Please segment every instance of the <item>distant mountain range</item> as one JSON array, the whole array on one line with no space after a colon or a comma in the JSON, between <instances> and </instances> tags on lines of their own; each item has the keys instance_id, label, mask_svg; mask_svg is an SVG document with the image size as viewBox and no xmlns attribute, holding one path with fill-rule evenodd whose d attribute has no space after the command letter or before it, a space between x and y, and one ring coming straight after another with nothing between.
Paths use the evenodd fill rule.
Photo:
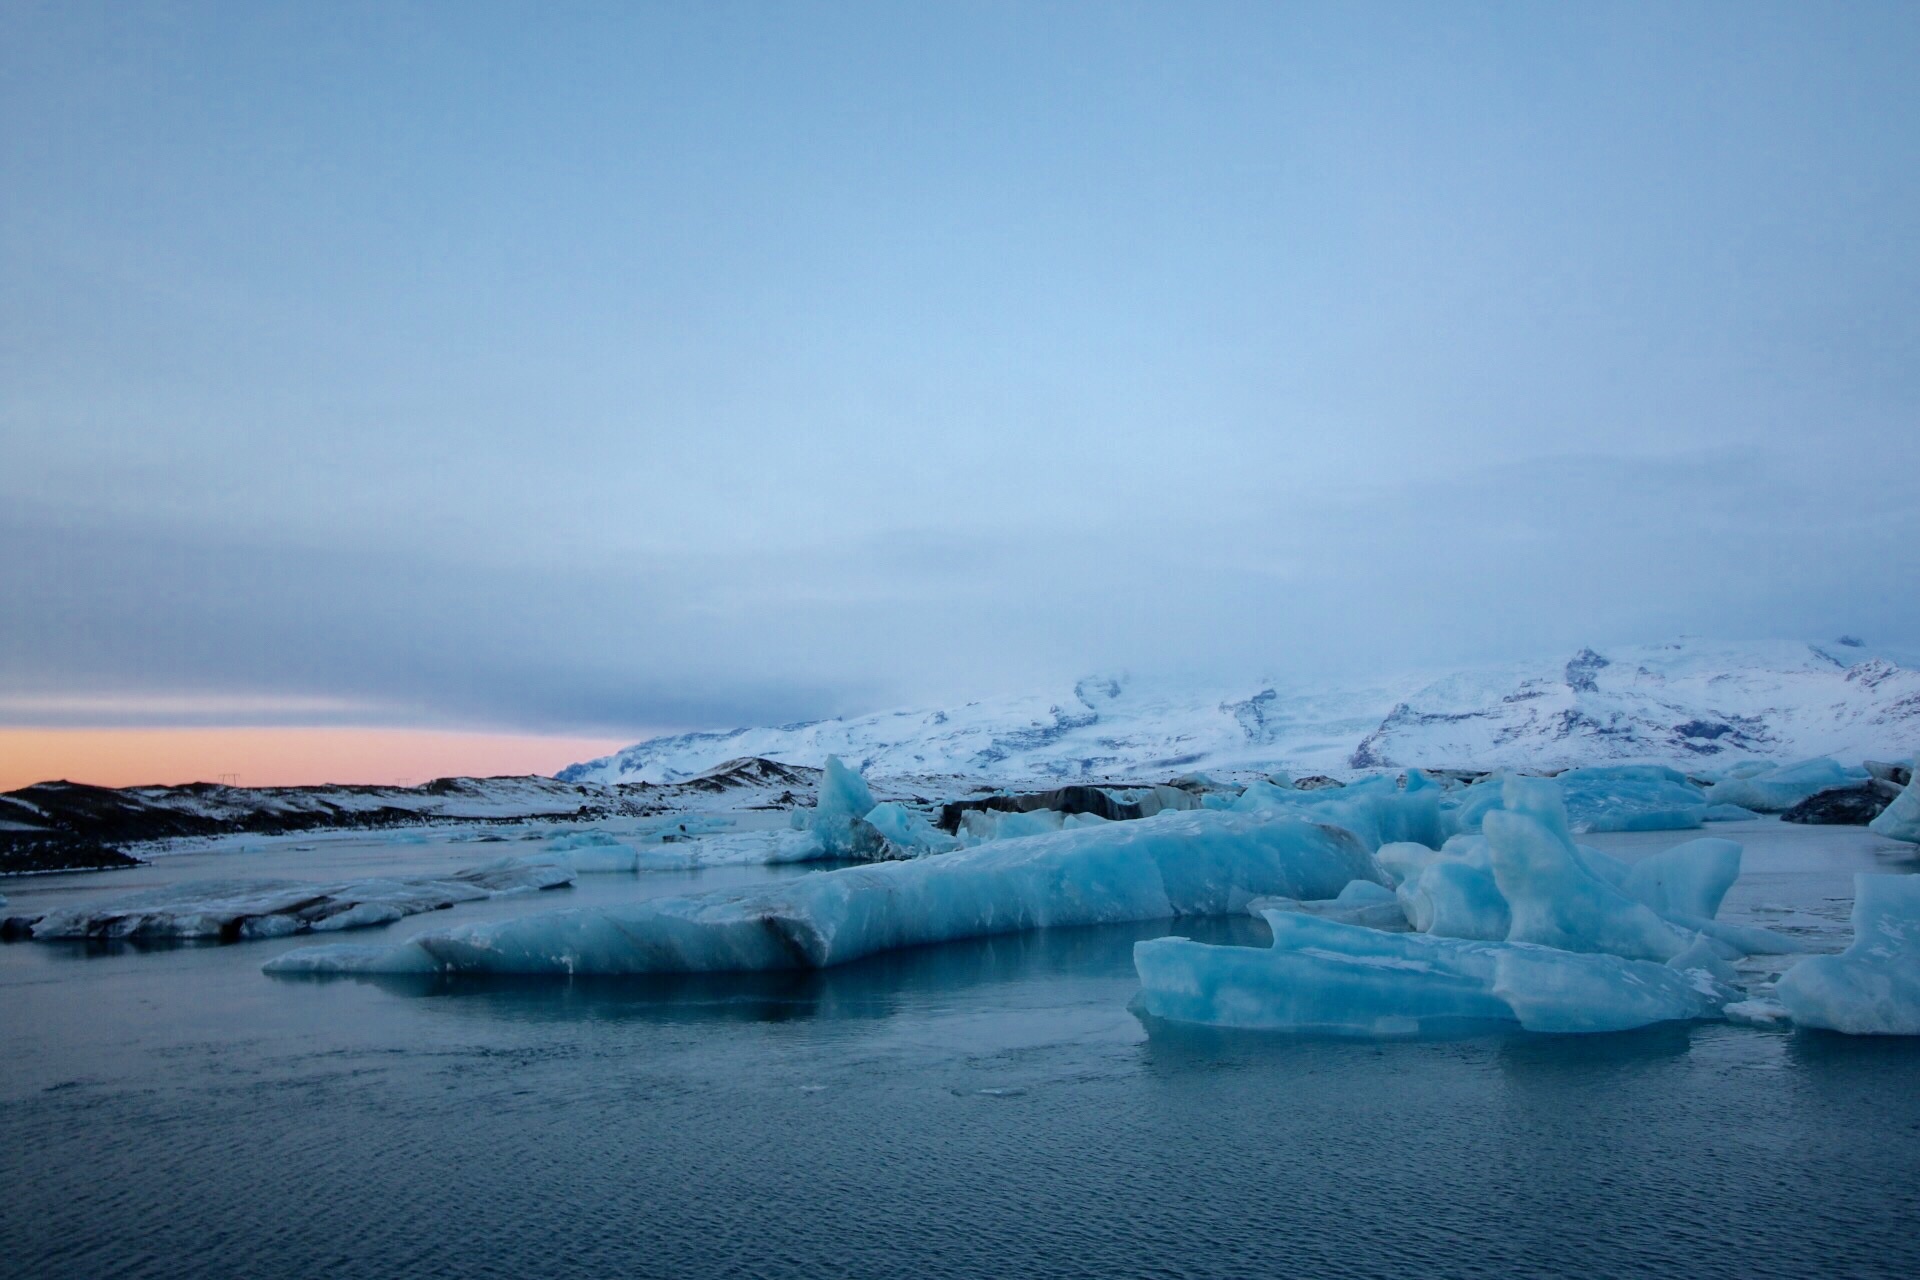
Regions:
<instances>
[{"instance_id":1,"label":"distant mountain range","mask_svg":"<svg viewBox=\"0 0 1920 1280\"><path fill-rule=\"evenodd\" d=\"M1114 675L1087 677L1056 696L1021 696L794 724L660 737L564 770L557 777L574 783L677 782L746 755L817 767L830 753L878 776L958 775L1010 780L1149 777L1189 770L1283 769L1338 773L1399 766L1552 768L1604 762L1651 761L1705 769L1752 758L1907 757L1920 745L1920 672L1850 636L1829 643L1673 641L1469 670L1441 677L1410 677L1361 688L1299 687L1271 681L1208 691L1168 689Z\"/></svg>"}]
</instances>

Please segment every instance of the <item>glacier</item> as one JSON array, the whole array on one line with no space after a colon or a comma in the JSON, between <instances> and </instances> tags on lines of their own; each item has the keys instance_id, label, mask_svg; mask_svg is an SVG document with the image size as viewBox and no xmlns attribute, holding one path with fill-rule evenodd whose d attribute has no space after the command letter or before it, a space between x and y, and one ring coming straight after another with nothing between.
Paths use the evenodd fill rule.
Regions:
<instances>
[{"instance_id":1,"label":"glacier","mask_svg":"<svg viewBox=\"0 0 1920 1280\"><path fill-rule=\"evenodd\" d=\"M695 973L829 967L893 948L1029 929L1243 912L1256 897L1333 898L1354 881L1382 879L1366 849L1349 832L1284 814L1189 811L999 841L934 857L843 868L757 888L732 889L598 909L559 911L429 933L394 947L320 947L291 951L265 966L274 974L425 972L543 974Z\"/></svg>"},{"instance_id":2,"label":"glacier","mask_svg":"<svg viewBox=\"0 0 1920 1280\"><path fill-rule=\"evenodd\" d=\"M1920 1036L1920 875L1857 874L1852 919L1855 939L1843 954L1807 957L1781 977L1774 994L1797 1025L1857 1035Z\"/></svg>"}]
</instances>

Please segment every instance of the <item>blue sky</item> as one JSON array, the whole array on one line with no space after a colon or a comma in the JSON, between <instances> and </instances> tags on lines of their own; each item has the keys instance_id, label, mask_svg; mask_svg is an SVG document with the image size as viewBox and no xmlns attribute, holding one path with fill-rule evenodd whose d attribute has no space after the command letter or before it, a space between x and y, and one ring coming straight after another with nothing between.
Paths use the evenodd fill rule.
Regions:
<instances>
[{"instance_id":1,"label":"blue sky","mask_svg":"<svg viewBox=\"0 0 1920 1280\"><path fill-rule=\"evenodd\" d=\"M1670 634L1920 637L1916 416L1920 392L1920 9L1910 5L8 5L0 26L0 723L363 723L605 734L768 721L1035 686L1112 666L1227 677L1434 665Z\"/></svg>"}]
</instances>

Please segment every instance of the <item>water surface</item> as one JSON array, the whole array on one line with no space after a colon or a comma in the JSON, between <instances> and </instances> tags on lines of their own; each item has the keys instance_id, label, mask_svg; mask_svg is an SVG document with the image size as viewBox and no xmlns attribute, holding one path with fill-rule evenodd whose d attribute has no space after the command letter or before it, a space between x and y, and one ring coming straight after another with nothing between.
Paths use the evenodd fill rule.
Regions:
<instances>
[{"instance_id":1,"label":"water surface","mask_svg":"<svg viewBox=\"0 0 1920 1280\"><path fill-rule=\"evenodd\" d=\"M1920 1275L1920 1045L1703 1024L1600 1037L1497 1036L1442 1043L1372 1044L1146 1030L1132 1014L1131 942L1170 931L1150 924L1030 934L900 952L827 973L646 981L272 981L258 965L301 940L143 950L29 943L0 947L0 1013L7 1037L0 1103L0 1256L21 1276L1195 1276L1685 1275L1739 1277ZM1851 870L1909 866L1911 850L1853 837L1813 841L1774 825L1749 833L1751 878L1735 891L1745 913L1770 905L1839 920ZM583 879L578 889L462 907L359 935L381 939L488 915L804 873L752 869ZM105 876L8 884L12 900L145 887ZM451 869L512 848L391 849L386 855ZM1216 941L1260 944L1264 926L1236 919L1181 929ZM1596 840L1631 856L1684 838L1664 834ZM213 873L185 862L129 875L189 878ZM248 866L290 876L291 853ZM363 854L315 848L321 861Z\"/></svg>"}]
</instances>

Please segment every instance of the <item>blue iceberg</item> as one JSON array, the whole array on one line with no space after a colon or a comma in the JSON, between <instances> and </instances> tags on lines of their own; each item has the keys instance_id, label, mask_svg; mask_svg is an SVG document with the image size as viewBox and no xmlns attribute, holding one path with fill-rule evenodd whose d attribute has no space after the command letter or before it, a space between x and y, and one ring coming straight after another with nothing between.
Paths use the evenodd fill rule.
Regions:
<instances>
[{"instance_id":1,"label":"blue iceberg","mask_svg":"<svg viewBox=\"0 0 1920 1280\"><path fill-rule=\"evenodd\" d=\"M1842 765L1832 759L1820 757L1789 765L1769 767L1743 776L1730 776L1714 784L1707 792L1707 799L1714 804L1735 805L1761 813L1781 813L1820 791L1867 782L1870 776L1863 767Z\"/></svg>"},{"instance_id":2,"label":"blue iceberg","mask_svg":"<svg viewBox=\"0 0 1920 1280\"><path fill-rule=\"evenodd\" d=\"M845 868L764 886L645 901L616 907L553 912L429 933L396 947L318 947L289 952L265 966L277 974L422 972L540 974L692 973L828 967L894 948L1038 928L1244 912L1256 896L1332 899L1354 881L1382 879L1366 849L1349 832L1282 814L1191 811L1001 841L942 856Z\"/></svg>"},{"instance_id":3,"label":"blue iceberg","mask_svg":"<svg viewBox=\"0 0 1920 1280\"><path fill-rule=\"evenodd\" d=\"M1687 969L1605 955L1580 954L1524 944L1473 941L1384 932L1297 913L1273 910L1262 913L1274 935L1270 949L1210 945L1170 937L1135 944L1135 965L1142 981L1138 1010L1156 1019L1226 1028L1385 1037L1442 1035L1506 1025L1544 1032L1604 1032L1713 1016L1740 994L1705 968Z\"/></svg>"},{"instance_id":4,"label":"blue iceberg","mask_svg":"<svg viewBox=\"0 0 1920 1280\"><path fill-rule=\"evenodd\" d=\"M1855 938L1844 954L1808 957L1781 976L1775 995L1797 1025L1859 1035L1920 1035L1920 875L1858 874L1852 916Z\"/></svg>"},{"instance_id":5,"label":"blue iceberg","mask_svg":"<svg viewBox=\"0 0 1920 1280\"><path fill-rule=\"evenodd\" d=\"M1868 824L1869 830L1888 839L1920 843L1920 768L1916 768L1908 783L1899 795L1877 816Z\"/></svg>"}]
</instances>

